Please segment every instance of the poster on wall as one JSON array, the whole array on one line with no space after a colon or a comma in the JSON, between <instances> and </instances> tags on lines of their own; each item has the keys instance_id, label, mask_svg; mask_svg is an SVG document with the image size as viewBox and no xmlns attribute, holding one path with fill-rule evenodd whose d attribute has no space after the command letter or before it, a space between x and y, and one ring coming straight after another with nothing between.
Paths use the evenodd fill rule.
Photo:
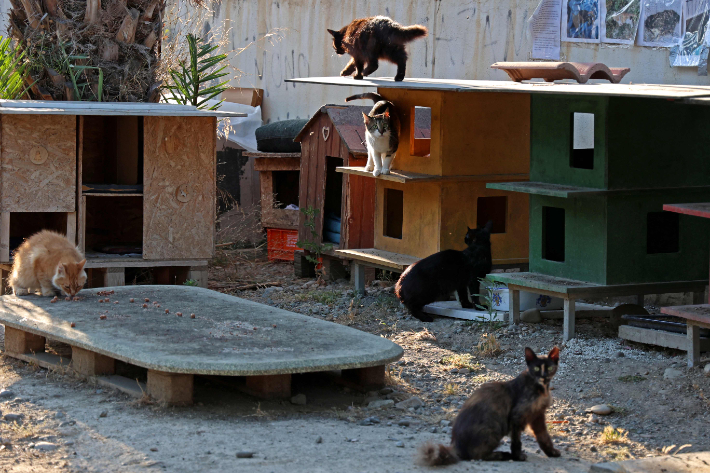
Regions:
<instances>
[{"instance_id":1,"label":"poster on wall","mask_svg":"<svg viewBox=\"0 0 710 473\"><path fill-rule=\"evenodd\" d=\"M671 49L670 58L670 63L671 67L696 67L702 64L704 67L704 74L702 70L699 72L702 76L707 74L707 64L708 50L707 31L709 15L709 0L684 0L683 5L683 19L684 33L680 42Z\"/></svg>"},{"instance_id":2,"label":"poster on wall","mask_svg":"<svg viewBox=\"0 0 710 473\"><path fill-rule=\"evenodd\" d=\"M599 0L562 0L562 33L561 37L562 41L571 42L596 43L600 43L600 15Z\"/></svg>"},{"instance_id":3,"label":"poster on wall","mask_svg":"<svg viewBox=\"0 0 710 473\"><path fill-rule=\"evenodd\" d=\"M641 19L639 23L639 39L638 44L642 46L651 46L670 47L678 44L682 36L682 25L681 21L682 9L682 0L641 0Z\"/></svg>"},{"instance_id":4,"label":"poster on wall","mask_svg":"<svg viewBox=\"0 0 710 473\"><path fill-rule=\"evenodd\" d=\"M534 59L547 59L556 61L560 59L560 50L561 6L562 0L541 0L539 4L529 20L529 27L532 37L532 52L531 57Z\"/></svg>"},{"instance_id":5,"label":"poster on wall","mask_svg":"<svg viewBox=\"0 0 710 473\"><path fill-rule=\"evenodd\" d=\"M624 44L634 45L637 31L640 17L640 10L641 0L601 0L601 41L605 43Z\"/></svg>"}]
</instances>

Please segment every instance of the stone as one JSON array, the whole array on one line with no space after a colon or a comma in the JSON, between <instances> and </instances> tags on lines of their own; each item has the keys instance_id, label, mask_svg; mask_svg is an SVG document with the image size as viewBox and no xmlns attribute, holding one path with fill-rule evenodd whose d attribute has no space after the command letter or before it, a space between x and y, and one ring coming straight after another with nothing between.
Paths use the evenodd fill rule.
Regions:
<instances>
[{"instance_id":1,"label":"stone","mask_svg":"<svg viewBox=\"0 0 710 473\"><path fill-rule=\"evenodd\" d=\"M369 403L367 407L370 409L379 409L389 407L394 405L395 404L394 400L377 400Z\"/></svg>"},{"instance_id":2,"label":"stone","mask_svg":"<svg viewBox=\"0 0 710 473\"><path fill-rule=\"evenodd\" d=\"M372 416L364 419L359 422L359 425L367 426L380 423L380 419L376 416Z\"/></svg>"},{"instance_id":3,"label":"stone","mask_svg":"<svg viewBox=\"0 0 710 473\"><path fill-rule=\"evenodd\" d=\"M667 368L664 372L664 376L663 374L664 379L674 379L679 377L683 375L683 372L677 369L673 368Z\"/></svg>"},{"instance_id":4,"label":"stone","mask_svg":"<svg viewBox=\"0 0 710 473\"><path fill-rule=\"evenodd\" d=\"M306 405L307 403L307 399L305 395L303 394L296 394L298 395L292 397L290 401L292 404L297 405Z\"/></svg>"},{"instance_id":5,"label":"stone","mask_svg":"<svg viewBox=\"0 0 710 473\"><path fill-rule=\"evenodd\" d=\"M471 370L468 368L463 368L459 370L459 374L464 374L462 375L470 374Z\"/></svg>"},{"instance_id":6,"label":"stone","mask_svg":"<svg viewBox=\"0 0 710 473\"><path fill-rule=\"evenodd\" d=\"M237 458L253 458L254 454L254 452L248 451L240 451L242 452L237 452L236 455Z\"/></svg>"},{"instance_id":7,"label":"stone","mask_svg":"<svg viewBox=\"0 0 710 473\"><path fill-rule=\"evenodd\" d=\"M385 387L385 388L380 389L379 394L382 395L386 395L391 394L395 391L393 389L389 387Z\"/></svg>"},{"instance_id":8,"label":"stone","mask_svg":"<svg viewBox=\"0 0 710 473\"><path fill-rule=\"evenodd\" d=\"M590 449L591 452L598 452L598 448L595 446L591 446Z\"/></svg>"},{"instance_id":9,"label":"stone","mask_svg":"<svg viewBox=\"0 0 710 473\"><path fill-rule=\"evenodd\" d=\"M10 422L17 422L21 421L24 416L23 414L12 413L8 413L3 416L4 420Z\"/></svg>"},{"instance_id":10,"label":"stone","mask_svg":"<svg viewBox=\"0 0 710 473\"><path fill-rule=\"evenodd\" d=\"M625 354L622 352L617 352L616 356L619 357L625 357Z\"/></svg>"},{"instance_id":11,"label":"stone","mask_svg":"<svg viewBox=\"0 0 710 473\"><path fill-rule=\"evenodd\" d=\"M59 447L55 444L50 442L46 442L42 441L44 442L39 442L35 444L34 448L35 450L44 451L52 451L57 449Z\"/></svg>"},{"instance_id":12,"label":"stone","mask_svg":"<svg viewBox=\"0 0 710 473\"><path fill-rule=\"evenodd\" d=\"M315 443L318 444L319 444L323 443L323 439L322 436L318 436L316 439Z\"/></svg>"},{"instance_id":13,"label":"stone","mask_svg":"<svg viewBox=\"0 0 710 473\"><path fill-rule=\"evenodd\" d=\"M409 418L404 418L399 421L398 421L397 425L402 426L409 426L411 423L411 419Z\"/></svg>"},{"instance_id":14,"label":"stone","mask_svg":"<svg viewBox=\"0 0 710 473\"><path fill-rule=\"evenodd\" d=\"M437 429L438 430L436 426L434 426L429 429L429 431L432 433L437 433Z\"/></svg>"},{"instance_id":15,"label":"stone","mask_svg":"<svg viewBox=\"0 0 710 473\"><path fill-rule=\"evenodd\" d=\"M440 425L443 427L447 427L451 425L451 421L445 419L440 421Z\"/></svg>"},{"instance_id":16,"label":"stone","mask_svg":"<svg viewBox=\"0 0 710 473\"><path fill-rule=\"evenodd\" d=\"M0 390L0 399L7 399L11 398L15 396L14 392L6 389L2 389L4 390Z\"/></svg>"},{"instance_id":17,"label":"stone","mask_svg":"<svg viewBox=\"0 0 710 473\"><path fill-rule=\"evenodd\" d=\"M54 416L55 419L63 419L65 416L65 414L61 412L56 412Z\"/></svg>"},{"instance_id":18,"label":"stone","mask_svg":"<svg viewBox=\"0 0 710 473\"><path fill-rule=\"evenodd\" d=\"M395 405L396 408L402 409L415 408L423 406L424 402L420 398L416 397L412 397L408 399L400 402Z\"/></svg>"},{"instance_id":19,"label":"stone","mask_svg":"<svg viewBox=\"0 0 710 473\"><path fill-rule=\"evenodd\" d=\"M520 318L521 321L527 323L539 323L543 320L540 312L537 308L533 308L525 311L521 313Z\"/></svg>"},{"instance_id":20,"label":"stone","mask_svg":"<svg viewBox=\"0 0 710 473\"><path fill-rule=\"evenodd\" d=\"M396 447L400 448L404 448L405 446L404 442L402 441L397 441L395 445Z\"/></svg>"},{"instance_id":21,"label":"stone","mask_svg":"<svg viewBox=\"0 0 710 473\"><path fill-rule=\"evenodd\" d=\"M589 472L592 473L628 473L628 471L622 464L616 463L604 463L591 466Z\"/></svg>"},{"instance_id":22,"label":"stone","mask_svg":"<svg viewBox=\"0 0 710 473\"><path fill-rule=\"evenodd\" d=\"M100 418L104 418L108 416L108 412L109 411L105 410L101 412L99 416Z\"/></svg>"},{"instance_id":23,"label":"stone","mask_svg":"<svg viewBox=\"0 0 710 473\"><path fill-rule=\"evenodd\" d=\"M710 374L710 363L706 364L703 370L705 373Z\"/></svg>"},{"instance_id":24,"label":"stone","mask_svg":"<svg viewBox=\"0 0 710 473\"><path fill-rule=\"evenodd\" d=\"M612 413L614 411L608 405L604 404L599 404L601 405L596 405L590 408L590 412L597 415L608 415Z\"/></svg>"}]
</instances>

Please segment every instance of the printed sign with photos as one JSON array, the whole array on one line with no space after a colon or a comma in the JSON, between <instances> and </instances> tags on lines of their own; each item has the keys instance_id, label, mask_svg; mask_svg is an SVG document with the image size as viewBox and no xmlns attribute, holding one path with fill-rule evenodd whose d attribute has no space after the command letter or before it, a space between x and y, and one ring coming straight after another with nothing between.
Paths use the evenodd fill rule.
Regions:
<instances>
[{"instance_id":1,"label":"printed sign with photos","mask_svg":"<svg viewBox=\"0 0 710 473\"><path fill-rule=\"evenodd\" d=\"M599 0L563 0L562 5L562 17L561 40L568 42L600 43L600 13Z\"/></svg>"},{"instance_id":2,"label":"printed sign with photos","mask_svg":"<svg viewBox=\"0 0 710 473\"><path fill-rule=\"evenodd\" d=\"M642 46L651 46L670 47L678 44L682 36L682 0L641 0L641 19L639 23L639 39L638 44Z\"/></svg>"},{"instance_id":3,"label":"printed sign with photos","mask_svg":"<svg viewBox=\"0 0 710 473\"><path fill-rule=\"evenodd\" d=\"M634 44L639 23L641 0L601 0L601 41L605 43L626 44Z\"/></svg>"}]
</instances>

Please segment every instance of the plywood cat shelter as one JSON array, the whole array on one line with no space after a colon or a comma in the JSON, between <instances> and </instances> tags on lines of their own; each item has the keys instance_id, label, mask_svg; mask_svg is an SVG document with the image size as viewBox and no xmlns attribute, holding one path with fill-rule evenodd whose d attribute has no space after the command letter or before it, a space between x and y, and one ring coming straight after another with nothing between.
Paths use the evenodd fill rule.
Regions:
<instances>
[{"instance_id":1,"label":"plywood cat shelter","mask_svg":"<svg viewBox=\"0 0 710 473\"><path fill-rule=\"evenodd\" d=\"M575 299L624 295L638 296L638 303L643 305L643 295L693 291L701 299L707 284L710 222L663 211L663 204L702 202L710 199L710 163L706 157L710 141L705 129L710 120L710 108L693 103L695 97L710 94L710 88L643 85L554 85L538 88L541 93L532 95L531 110L532 135L530 182L492 183L487 187L530 195L530 273L492 275L497 281L509 284L511 322L517 322L519 314L519 291L535 292L565 298L564 335L566 340L574 336Z\"/></svg>"},{"instance_id":2,"label":"plywood cat shelter","mask_svg":"<svg viewBox=\"0 0 710 473\"><path fill-rule=\"evenodd\" d=\"M333 85L377 87L377 92L396 106L401 122L400 142L392 167L392 174L374 177L361 166L345 165L337 170L352 178L359 177L376 185L374 236L373 245L350 246L336 251L338 255L353 261L356 288L364 291L364 266L399 272L420 259L443 249L465 249L464 238L467 228L494 220L492 240L494 264L497 268L526 267L528 255L528 198L524 195L510 195L505 192L486 188L486 183L496 181L527 180L529 167L529 95L504 92L494 94L456 86L457 81L442 81L407 80L400 82L378 79L356 80L348 78L306 78L292 81ZM430 115L430 132L425 135L419 132L421 115Z\"/></svg>"},{"instance_id":3,"label":"plywood cat shelter","mask_svg":"<svg viewBox=\"0 0 710 473\"><path fill-rule=\"evenodd\" d=\"M143 268L152 272L155 282L165 284L193 279L206 287L207 263L214 250L216 116L242 116L238 114L201 111L189 106L152 104L15 101L1 101L0 106L1 139L0 236L0 263L4 283L11 265L11 253L23 240L42 228L63 232L86 253L90 287L125 285L127 268Z\"/></svg>"},{"instance_id":4,"label":"plywood cat shelter","mask_svg":"<svg viewBox=\"0 0 710 473\"><path fill-rule=\"evenodd\" d=\"M300 211L298 223L299 240L331 244L334 250L372 246L374 240L375 186L373 181L356 175L346 175L336 172L337 168L344 166L364 166L367 160L367 152L364 144L365 128L362 113L369 113L371 106L324 105L314 114L294 140L301 143L301 165L299 191L299 208L304 209L313 208L319 212L314 221L318 236L314 238L307 227L305 215ZM335 251L327 251L324 255L326 273L334 277L342 275L339 258ZM301 276L306 276L308 264L296 265L303 269Z\"/></svg>"}]
</instances>

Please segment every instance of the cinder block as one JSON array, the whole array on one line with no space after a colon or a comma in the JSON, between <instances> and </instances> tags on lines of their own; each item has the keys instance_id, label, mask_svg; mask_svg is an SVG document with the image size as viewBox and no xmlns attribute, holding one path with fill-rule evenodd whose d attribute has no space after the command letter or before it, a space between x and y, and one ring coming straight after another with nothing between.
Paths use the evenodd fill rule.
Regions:
<instances>
[{"instance_id":1,"label":"cinder block","mask_svg":"<svg viewBox=\"0 0 710 473\"><path fill-rule=\"evenodd\" d=\"M193 402L193 386L194 376L190 374L169 373L152 370L148 370L147 381L147 391L150 396L159 401L174 405L191 405Z\"/></svg>"},{"instance_id":2,"label":"cinder block","mask_svg":"<svg viewBox=\"0 0 710 473\"><path fill-rule=\"evenodd\" d=\"M111 375L115 373L115 361L113 358L106 356L77 347L72 347L72 368L79 374L85 376Z\"/></svg>"},{"instance_id":3,"label":"cinder block","mask_svg":"<svg viewBox=\"0 0 710 473\"><path fill-rule=\"evenodd\" d=\"M18 354L44 352L46 342L45 338L34 334L13 328L6 325L5 328L5 351L8 353L14 353Z\"/></svg>"}]
</instances>

